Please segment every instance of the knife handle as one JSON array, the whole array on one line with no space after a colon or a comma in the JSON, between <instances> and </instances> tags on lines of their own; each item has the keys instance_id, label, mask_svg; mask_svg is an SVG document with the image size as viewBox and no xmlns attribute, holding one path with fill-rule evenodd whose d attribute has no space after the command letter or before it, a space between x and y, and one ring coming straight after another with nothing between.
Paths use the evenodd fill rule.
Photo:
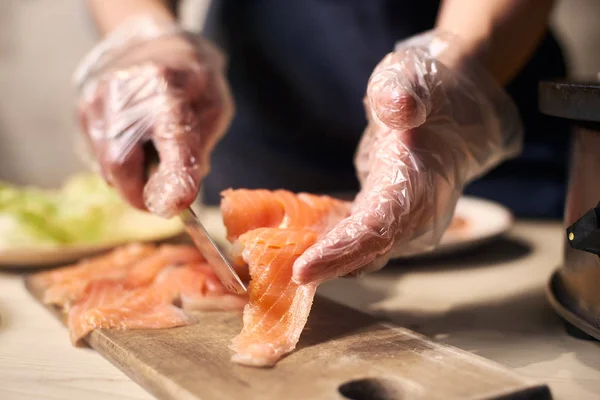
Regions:
<instances>
[{"instance_id":1,"label":"knife handle","mask_svg":"<svg viewBox=\"0 0 600 400\"><path fill-rule=\"evenodd\" d=\"M146 182L150 177L151 175L155 173L158 168L159 162L160 164L160 159L159 154L152 142L148 141L148 142L144 143L143 147L144 157L144 172Z\"/></svg>"}]
</instances>

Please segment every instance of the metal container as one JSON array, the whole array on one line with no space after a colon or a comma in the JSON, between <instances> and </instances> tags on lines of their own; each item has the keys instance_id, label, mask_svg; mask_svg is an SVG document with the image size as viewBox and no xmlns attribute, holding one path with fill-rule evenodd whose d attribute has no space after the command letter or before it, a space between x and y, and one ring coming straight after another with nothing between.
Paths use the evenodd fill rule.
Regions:
<instances>
[{"instance_id":1,"label":"metal container","mask_svg":"<svg viewBox=\"0 0 600 400\"><path fill-rule=\"evenodd\" d=\"M541 82L539 87L540 111L544 114L570 120L573 127L573 135L569 179L564 218L565 229L572 227L589 211L600 203L600 83L562 82ZM573 245L575 237L571 230L569 235L565 230L565 249L562 265L551 277L547 291L549 300L554 309L566 320L589 335L600 340L600 256L600 239L585 251Z\"/></svg>"}]
</instances>

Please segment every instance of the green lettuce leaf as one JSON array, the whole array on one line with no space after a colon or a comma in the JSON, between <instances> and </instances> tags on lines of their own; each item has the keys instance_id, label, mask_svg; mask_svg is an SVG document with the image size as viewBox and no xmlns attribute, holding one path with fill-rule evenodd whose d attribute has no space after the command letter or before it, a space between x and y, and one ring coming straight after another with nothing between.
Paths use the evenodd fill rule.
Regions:
<instances>
[{"instance_id":1,"label":"green lettuce leaf","mask_svg":"<svg viewBox=\"0 0 600 400\"><path fill-rule=\"evenodd\" d=\"M122 242L132 240L143 240L174 235L181 232L182 226L178 220L166 220L134 209L127 205L114 190L109 187L97 174L80 174L69 178L60 190L44 190L28 187L17 187L0 181L0 249L54 247L76 244L94 244Z\"/></svg>"}]
</instances>

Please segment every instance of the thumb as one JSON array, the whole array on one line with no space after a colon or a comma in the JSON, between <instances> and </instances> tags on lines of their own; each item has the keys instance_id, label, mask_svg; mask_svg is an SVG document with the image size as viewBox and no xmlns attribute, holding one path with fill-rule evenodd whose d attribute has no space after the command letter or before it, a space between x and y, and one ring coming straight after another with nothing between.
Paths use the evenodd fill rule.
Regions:
<instances>
[{"instance_id":1,"label":"thumb","mask_svg":"<svg viewBox=\"0 0 600 400\"><path fill-rule=\"evenodd\" d=\"M425 68L421 67L422 62L418 56L407 51L389 54L375 69L369 81L367 92L367 103L376 117L384 124L394 130L408 130L419 126L424 123L431 108L429 90L425 78Z\"/></svg>"},{"instance_id":2,"label":"thumb","mask_svg":"<svg viewBox=\"0 0 600 400\"><path fill-rule=\"evenodd\" d=\"M315 282L321 282L352 273L365 267L370 270L378 260L385 259L393 244L399 218L395 218L399 201L387 192L374 191L365 195L356 209L349 217L343 220L314 245L308 249L295 261L293 269L293 280L300 284Z\"/></svg>"},{"instance_id":3,"label":"thumb","mask_svg":"<svg viewBox=\"0 0 600 400\"><path fill-rule=\"evenodd\" d=\"M299 284L305 284L325 281L350 274L369 265L379 256L387 253L392 243L392 238L388 236L385 230L383 235L379 232L375 226L369 226L365 221L367 216L362 213L356 213L341 222L321 240L307 250L295 261L293 269L293 280Z\"/></svg>"}]
</instances>

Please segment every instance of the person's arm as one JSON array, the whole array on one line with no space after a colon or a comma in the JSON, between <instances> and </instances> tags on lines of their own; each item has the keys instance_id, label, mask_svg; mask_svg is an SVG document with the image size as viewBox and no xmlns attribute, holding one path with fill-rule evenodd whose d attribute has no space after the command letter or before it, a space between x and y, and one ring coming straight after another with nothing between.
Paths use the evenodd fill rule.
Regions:
<instances>
[{"instance_id":1,"label":"person's arm","mask_svg":"<svg viewBox=\"0 0 600 400\"><path fill-rule=\"evenodd\" d=\"M88 5L98 28L103 36L110 33L128 19L137 15L148 15L158 20L175 21L174 8L174 2L169 0L88 0Z\"/></svg>"},{"instance_id":2,"label":"person's arm","mask_svg":"<svg viewBox=\"0 0 600 400\"><path fill-rule=\"evenodd\" d=\"M454 33L461 38L469 52L477 57L499 83L506 84L513 78L529 59L548 28L548 23L554 0L444 0L438 15L436 28Z\"/></svg>"}]
</instances>

